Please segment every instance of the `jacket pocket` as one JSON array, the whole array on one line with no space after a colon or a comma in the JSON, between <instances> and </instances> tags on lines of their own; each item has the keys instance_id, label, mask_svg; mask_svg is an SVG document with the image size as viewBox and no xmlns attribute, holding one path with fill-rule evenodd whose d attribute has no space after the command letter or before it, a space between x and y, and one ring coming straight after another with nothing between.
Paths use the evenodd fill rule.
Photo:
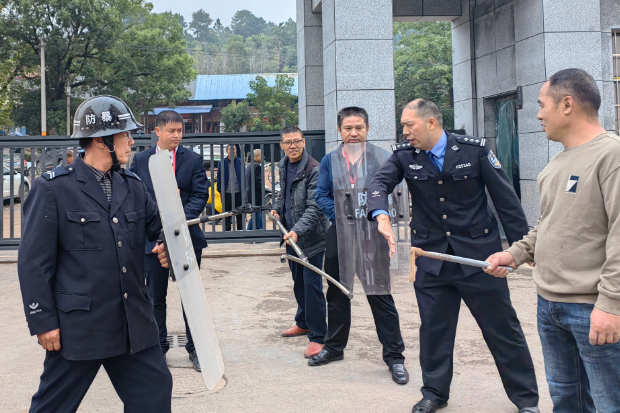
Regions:
<instances>
[{"instance_id":1,"label":"jacket pocket","mask_svg":"<svg viewBox=\"0 0 620 413\"><path fill-rule=\"evenodd\" d=\"M145 226L144 221L145 213L143 209L136 210L130 211L125 211L124 214L127 222L127 226L130 240L130 244L132 248L136 248L143 247L146 241Z\"/></svg>"},{"instance_id":2,"label":"jacket pocket","mask_svg":"<svg viewBox=\"0 0 620 413\"><path fill-rule=\"evenodd\" d=\"M476 196L479 192L479 186L480 182L478 172L473 170L466 170L453 173L452 177L455 182L457 196L470 198Z\"/></svg>"},{"instance_id":3,"label":"jacket pocket","mask_svg":"<svg viewBox=\"0 0 620 413\"><path fill-rule=\"evenodd\" d=\"M421 169L415 171L410 169L406 169L404 174L406 179L411 180L415 182L420 181L424 181L428 180L428 175L429 177L428 171Z\"/></svg>"},{"instance_id":4,"label":"jacket pocket","mask_svg":"<svg viewBox=\"0 0 620 413\"><path fill-rule=\"evenodd\" d=\"M66 214L68 222L66 227L61 231L67 250L102 250L101 226L99 213L91 211L66 211Z\"/></svg>"},{"instance_id":5,"label":"jacket pocket","mask_svg":"<svg viewBox=\"0 0 620 413\"><path fill-rule=\"evenodd\" d=\"M411 221L409 225L411 229L411 232L412 238L418 236L416 237L427 238L428 236L428 228L420 224Z\"/></svg>"},{"instance_id":6,"label":"jacket pocket","mask_svg":"<svg viewBox=\"0 0 620 413\"><path fill-rule=\"evenodd\" d=\"M141 291L143 295L149 302L153 303L152 297L151 296L150 291L148 286L145 286L141 288Z\"/></svg>"},{"instance_id":7,"label":"jacket pocket","mask_svg":"<svg viewBox=\"0 0 620 413\"><path fill-rule=\"evenodd\" d=\"M90 310L91 304L91 296L82 294L68 293L55 292L54 295L55 300L57 309L65 313L68 313L75 310Z\"/></svg>"},{"instance_id":8,"label":"jacket pocket","mask_svg":"<svg viewBox=\"0 0 620 413\"><path fill-rule=\"evenodd\" d=\"M477 238L481 236L487 235L493 232L493 231L497 225L495 218L490 218L485 221L487 222L474 226L470 227L469 231L471 238Z\"/></svg>"}]
</instances>

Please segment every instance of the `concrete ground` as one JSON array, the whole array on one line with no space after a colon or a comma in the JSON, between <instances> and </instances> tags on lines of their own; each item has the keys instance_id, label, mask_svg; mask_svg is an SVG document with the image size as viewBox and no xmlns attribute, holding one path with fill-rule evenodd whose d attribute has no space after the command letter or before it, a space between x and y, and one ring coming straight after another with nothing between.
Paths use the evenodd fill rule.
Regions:
<instances>
[{"instance_id":1,"label":"concrete ground","mask_svg":"<svg viewBox=\"0 0 620 413\"><path fill-rule=\"evenodd\" d=\"M306 337L282 338L281 331L293 325L296 306L292 291L292 280L287 264L282 264L277 256L246 256L254 252L277 254L278 244L228 244L211 246L204 251L202 277L211 306L226 367L225 378L215 392L207 392L199 374L192 369L184 348L172 348L168 354L168 363L174 378L172 412L335 412L410 412L414 403L420 399L421 374L418 359L418 329L420 322L413 290L395 296L406 347L406 365L412 378L406 386L394 384L381 358L381 347L377 339L370 309L364 297L358 294L352 301L353 323L345 360L314 368L308 367L302 354L308 343ZM0 251L0 319L5 339L0 355L0 411L21 413L27 410L32 394L37 390L45 353L29 335L22 306L14 252ZM449 405L442 413L463 412L513 413L518 411L505 394L492 358L477 326L467 307L463 303L456 344L454 374ZM509 281L513 302L522 324L535 364L541 398L541 412L551 412L552 408L545 379L541 348L536 329L536 291L528 268L521 268ZM102 369L82 403L79 412L122 412L122 404ZM184 334L177 286L171 283L169 291L169 334ZM231 250L235 257L216 258Z\"/></svg>"}]
</instances>

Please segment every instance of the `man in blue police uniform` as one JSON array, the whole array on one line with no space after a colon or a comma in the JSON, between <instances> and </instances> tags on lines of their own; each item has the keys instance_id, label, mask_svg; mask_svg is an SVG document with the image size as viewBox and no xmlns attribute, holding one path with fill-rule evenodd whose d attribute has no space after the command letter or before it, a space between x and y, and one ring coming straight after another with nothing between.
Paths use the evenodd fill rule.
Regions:
<instances>
[{"instance_id":1,"label":"man in blue police uniform","mask_svg":"<svg viewBox=\"0 0 620 413\"><path fill-rule=\"evenodd\" d=\"M59 167L36 179L24 206L23 234L19 251L18 272L25 312L31 334L36 335L46 354L39 389L32 399L30 412L75 412L102 364L124 405L124 412L171 412L172 378L159 348L157 325L153 316L153 305L144 277L144 250L145 236L154 241L160 233L161 223L156 205L149 195L146 187L136 175L119 167L127 162L133 143L130 132L141 127L125 103L113 96L99 96L87 100L80 105L76 113L72 138L79 138L84 151L72 164ZM162 262L166 262L162 246L157 246L157 251Z\"/></svg>"},{"instance_id":2,"label":"man in blue police uniform","mask_svg":"<svg viewBox=\"0 0 620 413\"><path fill-rule=\"evenodd\" d=\"M497 222L487 200L485 186L491 197L509 242L520 240L529 228L518 198L492 150L485 148L485 139L450 134L443 131L441 111L434 102L418 99L406 105L400 120L408 142L393 146L394 152L387 162L374 176L368 189L368 218L379 220L379 229L394 252L395 243L388 216L388 195L404 177L410 190L412 205L412 245L428 251L452 254L480 260L502 249ZM532 359L516 313L511 304L507 282L484 273L480 268L439 261L421 257L416 260L418 270L414 285L421 318L420 337L420 361L423 375L422 400L414 406L413 413L431 413L447 405L453 372L453 353L459 310L463 299L480 327L486 342L494 358L508 397L523 413L538 413L538 391Z\"/></svg>"},{"instance_id":3,"label":"man in blue police uniform","mask_svg":"<svg viewBox=\"0 0 620 413\"><path fill-rule=\"evenodd\" d=\"M185 214L187 219L193 219L199 217L204 210L208 199L208 189L206 173L202 157L192 151L180 146L184 124L181 115L173 111L164 111L157 115L155 131L158 137L158 142L156 146L135 155L130 170L141 178L145 184L151 197L155 199L154 189L148 168L149 158L162 150L169 150L170 157ZM156 254L151 252L156 243L147 241L144 250L146 281L153 299L155 318L158 324L160 345L164 354L169 350L169 344L167 338L166 315L166 300L168 287L169 269L161 266ZM200 225L191 225L189 230L195 252L196 261L200 268L202 249L207 247L207 242ZM200 371L200 366L191 334L184 311L183 312L187 341L185 347L195 370Z\"/></svg>"}]
</instances>

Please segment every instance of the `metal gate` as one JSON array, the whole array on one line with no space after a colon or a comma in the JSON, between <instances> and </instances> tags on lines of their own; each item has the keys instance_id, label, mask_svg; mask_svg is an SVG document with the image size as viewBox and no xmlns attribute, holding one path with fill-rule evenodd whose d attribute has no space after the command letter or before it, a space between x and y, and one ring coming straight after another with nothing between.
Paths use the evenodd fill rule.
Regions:
<instances>
[{"instance_id":1,"label":"metal gate","mask_svg":"<svg viewBox=\"0 0 620 413\"><path fill-rule=\"evenodd\" d=\"M77 140L62 136L10 136L0 138L0 149L3 160L3 179L0 183L0 189L3 194L3 204L0 213L0 249L18 249L21 237L22 200L27 197L32 184L39 176L61 164L67 164L67 155L73 153L76 157L80 151ZM251 132L245 133L195 134L184 134L182 145L202 156L209 182L210 199L203 214L217 213L219 205L217 201L219 189L216 184L219 164L224 162L227 147L231 145L241 161L242 169L250 168L250 194L261 193L260 199L247 199L246 190L246 174L242 173L240 179L241 198L243 203L264 204L275 198L279 187L277 165L284 155L279 145L280 139L279 132ZM258 229L254 218L252 227L248 227L248 217L241 216L242 228L239 230L233 221L228 231L224 221L201 224L206 238L210 243L278 241L281 234L262 213L263 229ZM311 156L320 161L325 154L324 131L305 131L306 149ZM134 135L134 153L148 149L157 142L157 136L153 135ZM254 160L252 155L246 156L258 148L263 156L259 165L262 176L262 188L255 190ZM236 208L234 196L227 206L225 194L220 194L221 204L220 210L227 211Z\"/></svg>"}]
</instances>

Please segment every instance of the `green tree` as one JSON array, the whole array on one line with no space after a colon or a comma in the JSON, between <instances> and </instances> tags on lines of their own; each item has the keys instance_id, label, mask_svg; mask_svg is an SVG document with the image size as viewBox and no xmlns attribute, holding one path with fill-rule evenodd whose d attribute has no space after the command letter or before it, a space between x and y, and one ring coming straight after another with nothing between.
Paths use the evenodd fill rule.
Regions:
<instances>
[{"instance_id":1,"label":"green tree","mask_svg":"<svg viewBox=\"0 0 620 413\"><path fill-rule=\"evenodd\" d=\"M231 29L234 34L243 36L245 38L255 35L259 35L267 28L267 24L265 20L256 16L251 12L247 10L241 10L236 12L231 21Z\"/></svg>"},{"instance_id":2,"label":"green tree","mask_svg":"<svg viewBox=\"0 0 620 413\"><path fill-rule=\"evenodd\" d=\"M27 126L29 130L40 130L39 93L40 75L32 76L32 68L38 68L40 51L38 46L42 38L46 41L46 83L48 130L64 131L66 122L65 89L67 82L71 83L73 103L78 104L84 97L101 94L112 94L123 98L138 114L158 105L186 100L190 96L185 85L195 77L192 58L187 54L183 31L177 15L171 13L153 14L152 5L141 0L51 0L44 2L32 0L5 0L0 17L0 36L10 41L0 44L0 62L14 55L12 45L23 45L26 50L16 55L13 76L22 78L20 95L12 98L20 103L13 108L13 116L16 123Z\"/></svg>"},{"instance_id":3,"label":"green tree","mask_svg":"<svg viewBox=\"0 0 620 413\"><path fill-rule=\"evenodd\" d=\"M221 121L225 126L225 132L239 132L242 127L247 126L251 118L249 104L246 100L238 104L232 103L230 104L221 111Z\"/></svg>"},{"instance_id":4,"label":"green tree","mask_svg":"<svg viewBox=\"0 0 620 413\"><path fill-rule=\"evenodd\" d=\"M195 67L200 74L275 73L276 72L297 73L297 37L296 24L292 19L278 24L268 23L246 10L237 12L230 27L224 26L218 18L210 28L210 36L199 38L188 35L188 51L196 60Z\"/></svg>"},{"instance_id":5,"label":"green tree","mask_svg":"<svg viewBox=\"0 0 620 413\"><path fill-rule=\"evenodd\" d=\"M222 50L227 53L223 57L224 59L223 64L228 67L229 73L248 73L249 67L249 53L245 45L243 37L240 35L232 35L227 38Z\"/></svg>"},{"instance_id":6,"label":"green tree","mask_svg":"<svg viewBox=\"0 0 620 413\"><path fill-rule=\"evenodd\" d=\"M286 125L298 125L298 108L296 103L297 97L290 92L294 84L294 79L287 75L277 75L275 86L270 87L264 77L257 76L255 80L250 82L250 87L253 92L247 95L247 100L257 111L252 114L252 119L250 126L250 131L274 131L282 129Z\"/></svg>"},{"instance_id":7,"label":"green tree","mask_svg":"<svg viewBox=\"0 0 620 413\"><path fill-rule=\"evenodd\" d=\"M202 42L213 41L215 35L211 26L213 20L210 16L210 14L206 12L202 9L192 13L192 23L191 21L188 28L192 30L194 38Z\"/></svg>"},{"instance_id":8,"label":"green tree","mask_svg":"<svg viewBox=\"0 0 620 413\"><path fill-rule=\"evenodd\" d=\"M417 98L429 99L437 103L441 108L444 120L444 127L451 130L454 126L454 112L452 104L452 54L451 31L450 23L422 22L424 23L394 23L394 30L395 41L394 58L396 111L397 124L400 124L400 116L403 108L408 102Z\"/></svg>"},{"instance_id":9,"label":"green tree","mask_svg":"<svg viewBox=\"0 0 620 413\"><path fill-rule=\"evenodd\" d=\"M277 55L280 72L297 72L297 35L296 24L290 17L289 20L271 28L268 32L273 39L273 50Z\"/></svg>"},{"instance_id":10,"label":"green tree","mask_svg":"<svg viewBox=\"0 0 620 413\"><path fill-rule=\"evenodd\" d=\"M221 22L219 18L218 18L215 23L213 27L213 31L216 38L218 44L224 44L229 36L232 35L232 31L229 27L225 27Z\"/></svg>"},{"instance_id":11,"label":"green tree","mask_svg":"<svg viewBox=\"0 0 620 413\"><path fill-rule=\"evenodd\" d=\"M15 65L14 59L10 58L6 60L0 60L0 131L3 126L7 126L12 123L11 120L11 114L13 106L13 102L10 98L10 89L14 79Z\"/></svg>"}]
</instances>

